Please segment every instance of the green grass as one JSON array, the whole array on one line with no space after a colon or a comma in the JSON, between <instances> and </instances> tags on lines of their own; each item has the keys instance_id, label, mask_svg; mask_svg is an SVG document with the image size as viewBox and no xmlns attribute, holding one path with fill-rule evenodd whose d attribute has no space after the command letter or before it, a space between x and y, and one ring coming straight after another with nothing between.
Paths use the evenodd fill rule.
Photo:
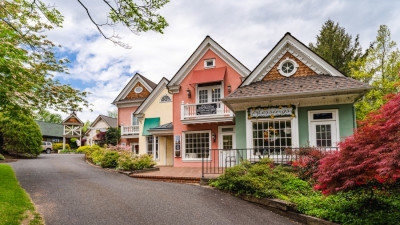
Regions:
<instances>
[{"instance_id":1,"label":"green grass","mask_svg":"<svg viewBox=\"0 0 400 225\"><path fill-rule=\"evenodd\" d=\"M20 225L22 220L27 219L29 213L32 218L29 224L44 224L39 214L35 210L34 206L25 190L21 188L18 182L12 169L10 165L4 164L0 164L0 225L6 224L9 225Z\"/></svg>"}]
</instances>

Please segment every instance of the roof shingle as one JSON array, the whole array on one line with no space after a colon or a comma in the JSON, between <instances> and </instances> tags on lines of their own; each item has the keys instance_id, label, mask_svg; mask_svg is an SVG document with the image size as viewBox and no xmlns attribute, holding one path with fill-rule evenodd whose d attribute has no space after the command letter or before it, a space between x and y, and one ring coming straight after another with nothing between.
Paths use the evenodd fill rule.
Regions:
<instances>
[{"instance_id":1,"label":"roof shingle","mask_svg":"<svg viewBox=\"0 0 400 225\"><path fill-rule=\"evenodd\" d=\"M315 75L313 76L295 77L272 80L255 82L249 85L240 87L224 99L229 100L248 97L273 97L281 95L294 95L299 94L328 92L335 91L345 91L365 89L366 91L373 88L367 84L349 77L342 77L327 75Z\"/></svg>"}]
</instances>

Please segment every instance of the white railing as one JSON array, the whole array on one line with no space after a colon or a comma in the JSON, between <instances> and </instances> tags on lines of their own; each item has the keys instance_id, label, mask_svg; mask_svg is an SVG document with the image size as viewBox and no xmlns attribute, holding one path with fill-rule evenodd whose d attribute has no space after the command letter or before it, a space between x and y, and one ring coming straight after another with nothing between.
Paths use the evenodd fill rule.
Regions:
<instances>
[{"instance_id":1,"label":"white railing","mask_svg":"<svg viewBox=\"0 0 400 225\"><path fill-rule=\"evenodd\" d=\"M206 103L190 104L186 104L182 103L181 108L181 119L183 120L190 119L203 118L224 117L232 117L233 113L226 105L221 102L216 102L214 103Z\"/></svg>"},{"instance_id":2,"label":"white railing","mask_svg":"<svg viewBox=\"0 0 400 225\"><path fill-rule=\"evenodd\" d=\"M134 125L130 126L121 126L121 135L139 135L139 126L137 125Z\"/></svg>"}]
</instances>

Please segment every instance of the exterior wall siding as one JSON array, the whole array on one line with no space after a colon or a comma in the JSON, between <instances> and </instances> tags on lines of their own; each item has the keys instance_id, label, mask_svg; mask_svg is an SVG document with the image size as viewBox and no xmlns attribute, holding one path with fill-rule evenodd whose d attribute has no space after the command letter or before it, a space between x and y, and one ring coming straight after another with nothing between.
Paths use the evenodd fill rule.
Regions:
<instances>
[{"instance_id":1,"label":"exterior wall siding","mask_svg":"<svg viewBox=\"0 0 400 225\"><path fill-rule=\"evenodd\" d=\"M338 109L339 113L339 128L340 140L344 140L348 136L352 135L355 127L354 112L354 108L353 104L343 104L339 105L316 106L308 107L299 107L298 110L299 126L298 124L299 130L299 142L300 146L307 146L309 143L309 133L308 112L312 110Z\"/></svg>"},{"instance_id":2,"label":"exterior wall siding","mask_svg":"<svg viewBox=\"0 0 400 225\"><path fill-rule=\"evenodd\" d=\"M215 60L215 68L223 67L227 68L224 80L223 82L224 96L229 95L227 86L231 84L231 90L234 91L241 83L241 77L239 73L238 73L212 51L212 50L208 50L187 75L180 85L180 92L173 95L173 115L174 135L178 135L181 136L182 144L182 157L174 157L174 167L201 167L201 160L198 162L189 162L183 160L184 156L184 148L183 131L210 131L216 134L216 139L213 143L211 136L211 148L217 150L219 141L218 138L218 126L222 126L233 125L233 123L211 123L205 124L183 125L181 122L181 106L182 102L190 104L196 104L196 85L190 84L191 78L193 71L198 70L204 70L204 60L214 58ZM191 90L191 98L188 98L187 89Z\"/></svg>"},{"instance_id":3,"label":"exterior wall siding","mask_svg":"<svg viewBox=\"0 0 400 225\"><path fill-rule=\"evenodd\" d=\"M173 102L161 103L160 104L160 100L164 95L169 94L166 87L158 96L156 96L152 103L150 103L148 107L144 112L144 117L139 120L139 154L147 154L147 145L146 136L143 136L144 118L149 118L160 117L160 125L172 122L172 114L173 108L172 110ZM164 160L165 154L164 150L165 148L165 137L159 137L159 160L155 161L160 165L165 165L165 158Z\"/></svg>"},{"instance_id":4,"label":"exterior wall siding","mask_svg":"<svg viewBox=\"0 0 400 225\"><path fill-rule=\"evenodd\" d=\"M239 112L235 112L235 114L236 120L235 118L236 123L235 127L236 129L236 146L238 149L242 149L247 148L246 141L246 111L237 111Z\"/></svg>"},{"instance_id":5,"label":"exterior wall siding","mask_svg":"<svg viewBox=\"0 0 400 225\"><path fill-rule=\"evenodd\" d=\"M277 69L280 63L287 58L293 59L299 66L295 74L294 74L290 77L297 77L306 76L317 75L317 73L315 72L303 63L298 59L288 52L274 65L274 66L269 72L263 79L264 80L269 80L282 79L287 77L281 75Z\"/></svg>"}]
</instances>

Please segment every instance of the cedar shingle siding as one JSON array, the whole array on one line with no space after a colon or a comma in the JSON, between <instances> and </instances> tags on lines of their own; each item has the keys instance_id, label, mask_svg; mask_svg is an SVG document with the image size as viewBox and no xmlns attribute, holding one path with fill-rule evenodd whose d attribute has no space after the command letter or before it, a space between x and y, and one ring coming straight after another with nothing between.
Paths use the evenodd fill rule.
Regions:
<instances>
[{"instance_id":1,"label":"cedar shingle siding","mask_svg":"<svg viewBox=\"0 0 400 225\"><path fill-rule=\"evenodd\" d=\"M132 89L128 95L127 95L125 99L135 99L146 98L149 94L150 96L150 93L139 81ZM136 87L140 87L139 86L143 88L143 91L140 93L135 93L135 91L134 91Z\"/></svg>"},{"instance_id":2,"label":"cedar shingle siding","mask_svg":"<svg viewBox=\"0 0 400 225\"><path fill-rule=\"evenodd\" d=\"M295 60L299 67L296 72L296 73L291 76L292 77L299 77L306 76L317 75L317 73L315 72L299 60L291 54L288 51L275 65L268 73L263 79L264 80L269 80L282 79L287 77L281 75L278 70L278 67L280 63L288 57L289 58Z\"/></svg>"}]
</instances>

